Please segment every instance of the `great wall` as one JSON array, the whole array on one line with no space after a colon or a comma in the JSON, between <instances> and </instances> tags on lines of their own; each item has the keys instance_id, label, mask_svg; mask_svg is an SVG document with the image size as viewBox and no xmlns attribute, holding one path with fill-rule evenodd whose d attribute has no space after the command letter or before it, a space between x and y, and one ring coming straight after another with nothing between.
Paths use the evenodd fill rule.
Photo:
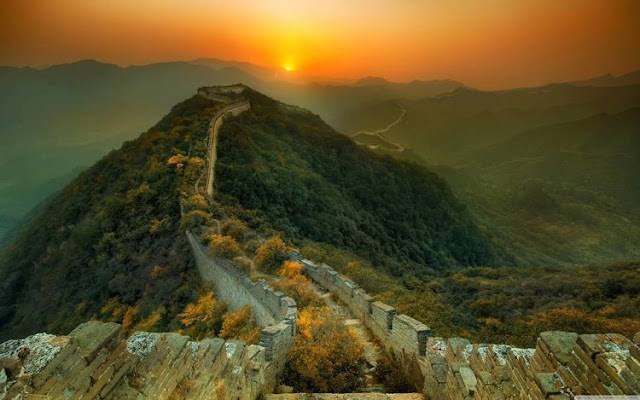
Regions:
<instances>
[{"instance_id":1,"label":"great wall","mask_svg":"<svg viewBox=\"0 0 640 400\"><path fill-rule=\"evenodd\" d=\"M253 281L225 260L214 258L191 232L186 231L201 278L215 284L217 296L232 308L250 306L258 322L263 326L259 346L213 338L196 342L175 333L137 332L126 338L120 325L93 321L83 323L67 335L58 336L42 333L0 344L0 399L255 399L261 397L271 400L335 400L358 399L375 400L454 399L539 399L552 400L571 399L578 395L640 395L640 333L632 340L618 334L580 334L565 332L545 332L539 335L535 348L523 349L501 344L473 344L462 338L442 338L435 336L428 326L406 315L398 315L394 308L376 300L346 277L324 264L318 264L294 255L304 266L304 272L319 287L327 291L356 317L385 350L393 354L399 366L419 393L407 394L362 393L358 394L273 394L287 359L287 354L296 333L296 303L263 281ZM206 194L212 194L217 133L224 119L250 109L250 103L240 97L244 86L236 85L229 87L199 89L199 95L227 103L212 119L210 127Z\"/></svg>"}]
</instances>

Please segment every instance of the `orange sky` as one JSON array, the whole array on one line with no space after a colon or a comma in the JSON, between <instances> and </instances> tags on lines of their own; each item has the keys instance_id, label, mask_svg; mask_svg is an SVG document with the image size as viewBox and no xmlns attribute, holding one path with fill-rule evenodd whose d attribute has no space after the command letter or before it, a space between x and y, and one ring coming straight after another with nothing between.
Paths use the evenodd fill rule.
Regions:
<instances>
[{"instance_id":1,"label":"orange sky","mask_svg":"<svg viewBox=\"0 0 640 400\"><path fill-rule=\"evenodd\" d=\"M640 0L238 0L232 1L202 0L0 0L0 64L40 66L91 58L123 65L211 57L247 61L270 66L292 65L305 74L350 78L374 75L398 81L421 79L452 78L480 88L500 88L586 78L609 72L620 75L640 67Z\"/></svg>"}]
</instances>

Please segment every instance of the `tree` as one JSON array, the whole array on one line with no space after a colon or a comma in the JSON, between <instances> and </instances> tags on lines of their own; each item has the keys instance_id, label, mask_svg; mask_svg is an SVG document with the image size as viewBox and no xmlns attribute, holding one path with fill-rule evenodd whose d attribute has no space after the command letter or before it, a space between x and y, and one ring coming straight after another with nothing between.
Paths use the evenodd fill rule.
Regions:
<instances>
[{"instance_id":1,"label":"tree","mask_svg":"<svg viewBox=\"0 0 640 400\"><path fill-rule=\"evenodd\" d=\"M278 272L278 275L283 278L291 278L302 274L303 268L302 262L294 261L285 261Z\"/></svg>"},{"instance_id":2,"label":"tree","mask_svg":"<svg viewBox=\"0 0 640 400\"><path fill-rule=\"evenodd\" d=\"M271 273L275 272L282 264L286 260L289 249L287 247L279 236L273 236L260 245L256 252L256 256L255 260L256 266L266 272Z\"/></svg>"},{"instance_id":3,"label":"tree","mask_svg":"<svg viewBox=\"0 0 640 400\"><path fill-rule=\"evenodd\" d=\"M180 230L183 231L184 229L198 227L205 225L208 223L212 216L212 214L201 210L194 210L186 213L182 218L180 224Z\"/></svg>"},{"instance_id":4,"label":"tree","mask_svg":"<svg viewBox=\"0 0 640 400\"><path fill-rule=\"evenodd\" d=\"M229 259L232 259L242 254L242 251L239 245L235 239L229 236L217 235L213 235L209 237L209 251L212 256Z\"/></svg>"},{"instance_id":5,"label":"tree","mask_svg":"<svg viewBox=\"0 0 640 400\"><path fill-rule=\"evenodd\" d=\"M221 226L222 233L226 235L230 236L239 241L243 241L246 237L248 232L248 228L246 224L242 221L234 217L226 220Z\"/></svg>"},{"instance_id":6,"label":"tree","mask_svg":"<svg viewBox=\"0 0 640 400\"><path fill-rule=\"evenodd\" d=\"M364 359L360 342L355 337L354 332L344 326L340 320L327 308L305 308L300 313L298 323L299 334L295 338L289 353L289 360L285 373L285 381L298 391L305 392L336 393L353 392L364 383Z\"/></svg>"},{"instance_id":7,"label":"tree","mask_svg":"<svg viewBox=\"0 0 640 400\"><path fill-rule=\"evenodd\" d=\"M314 291L310 279L302 274L303 266L300 262L294 261L285 261L277 274L282 278L277 284L278 288L296 301L296 303L299 309L311 306L315 307L321 305L321 300Z\"/></svg>"},{"instance_id":8,"label":"tree","mask_svg":"<svg viewBox=\"0 0 640 400\"><path fill-rule=\"evenodd\" d=\"M182 324L185 328L182 332L187 335L191 336L195 340L199 340L205 337L209 337L214 336L218 333L222 326L222 318L226 308L226 304L218 301L215 297L215 292L211 290L199 297L196 303L191 303L186 306L183 312L178 315Z\"/></svg>"},{"instance_id":9,"label":"tree","mask_svg":"<svg viewBox=\"0 0 640 400\"><path fill-rule=\"evenodd\" d=\"M224 315L223 319L222 328L219 336L224 339L233 339L242 340L249 344L255 344L259 342L261 333L261 328L257 326L251 312L251 309L247 306L226 314Z\"/></svg>"}]
</instances>

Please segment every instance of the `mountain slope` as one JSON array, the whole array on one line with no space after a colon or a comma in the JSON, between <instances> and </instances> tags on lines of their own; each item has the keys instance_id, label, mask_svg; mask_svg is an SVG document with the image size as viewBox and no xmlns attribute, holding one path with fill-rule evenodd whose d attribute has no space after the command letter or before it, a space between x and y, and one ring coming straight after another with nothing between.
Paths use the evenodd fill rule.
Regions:
<instances>
[{"instance_id":1,"label":"mountain slope","mask_svg":"<svg viewBox=\"0 0 640 400\"><path fill-rule=\"evenodd\" d=\"M561 185L570 183L575 187L587 188L610 196L628 206L635 207L640 199L640 179L637 174L640 169L640 108L636 107L617 114L600 114L576 121L537 128L521 134L468 156L466 166L473 169L480 175L491 176L495 181L503 182L531 177Z\"/></svg>"},{"instance_id":2,"label":"mountain slope","mask_svg":"<svg viewBox=\"0 0 640 400\"><path fill-rule=\"evenodd\" d=\"M623 75L615 76L608 74L600 76L585 80L569 82L573 85L578 86L615 86L636 85L640 84L640 70L636 70Z\"/></svg>"},{"instance_id":3,"label":"mountain slope","mask_svg":"<svg viewBox=\"0 0 640 400\"><path fill-rule=\"evenodd\" d=\"M215 103L199 96L173 107L172 112L153 128L134 141L125 143L121 149L112 152L82 174L44 206L14 243L0 256L0 340L44 330L65 333L80 322L93 318L110 319L120 322L128 320L131 326L152 317L156 329L173 330L179 326L177 316L187 303L196 300L200 286L184 233L179 230L180 216L177 195L184 181L166 161L177 150L188 151L192 140L194 149L203 144Z\"/></svg>"},{"instance_id":4,"label":"mountain slope","mask_svg":"<svg viewBox=\"0 0 640 400\"><path fill-rule=\"evenodd\" d=\"M288 237L296 239L311 239L348 249L367 258L388 272L400 275L412 271L423 276L427 271L439 270L458 265L475 265L496 262L493 249L471 221L460 203L454 198L445 182L435 175L416 165L377 155L356 145L352 141L330 128L316 116L298 108L285 106L248 91L252 104L251 111L224 125L220 135L216 185L226 202L238 202L243 208L255 211Z\"/></svg>"},{"instance_id":5,"label":"mountain slope","mask_svg":"<svg viewBox=\"0 0 640 400\"><path fill-rule=\"evenodd\" d=\"M437 170L450 182L456 193L467 203L478 219L499 237L501 242L521 263L538 264L574 264L618 262L640 258L640 206L640 180L637 173L640 169L640 108L633 108L618 114L601 114L575 121L536 128L494 145L468 155L464 164L455 169L443 168Z\"/></svg>"},{"instance_id":6,"label":"mountain slope","mask_svg":"<svg viewBox=\"0 0 640 400\"><path fill-rule=\"evenodd\" d=\"M196 96L174 107L171 113L146 133L100 160L51 200L0 259L0 339L44 330L64 333L84 319L96 318L142 324L148 329L179 329L178 316L188 302L193 302L200 288L181 223L178 197L192 190L203 169L209 120L221 104ZM223 124L218 151L216 187L225 212L234 213L250 225L283 231L286 239L323 241L365 256L381 268L397 274L418 273L460 265L492 263L495 258L491 246L452 195L443 180L419 167L377 156L362 149L305 110L284 105L247 89L252 109ZM186 157L187 162L176 170L175 156ZM221 213L215 203L210 212Z\"/></svg>"},{"instance_id":7,"label":"mountain slope","mask_svg":"<svg viewBox=\"0 0 640 400\"><path fill-rule=\"evenodd\" d=\"M17 220L47 196L61 188L70 181L72 171L80 166L90 165L111 150L120 146L123 141L132 139L159 119L175 103L191 95L198 86L220 83L251 82L256 79L237 69L212 70L208 67L179 62L134 66L124 68L89 60L70 64L54 66L41 70L26 68L0 68L0 182L0 217ZM54 180L59 184L46 185Z\"/></svg>"},{"instance_id":8,"label":"mountain slope","mask_svg":"<svg viewBox=\"0 0 640 400\"><path fill-rule=\"evenodd\" d=\"M395 101L408 111L404 121L384 134L390 139L413 150L432 164L452 165L462 162L469 154L533 128L585 118L601 112L617 113L640 104L640 85L612 87L580 87L567 84L554 84L541 87L488 92L461 87L450 93L421 100L399 99ZM377 122L383 112L389 113L398 108L394 103L389 101L368 104L346 113L334 125L346 133L353 133L365 129L371 129L371 125L382 126Z\"/></svg>"},{"instance_id":9,"label":"mountain slope","mask_svg":"<svg viewBox=\"0 0 640 400\"><path fill-rule=\"evenodd\" d=\"M53 66L44 69L0 67L0 181L0 220L6 221L0 225L0 233L8 229L40 201L69 182L72 171L80 166L90 165L125 140L129 140L159 119L168 108L190 95L200 86L244 82L272 96L309 108L329 119L346 109L350 109L373 99L389 99L405 93L421 98L462 84L447 81L400 84L391 83L366 87L347 85L337 86L299 82L280 71L247 63L209 59L201 59L188 62L172 62L124 67L88 60Z\"/></svg>"}]
</instances>

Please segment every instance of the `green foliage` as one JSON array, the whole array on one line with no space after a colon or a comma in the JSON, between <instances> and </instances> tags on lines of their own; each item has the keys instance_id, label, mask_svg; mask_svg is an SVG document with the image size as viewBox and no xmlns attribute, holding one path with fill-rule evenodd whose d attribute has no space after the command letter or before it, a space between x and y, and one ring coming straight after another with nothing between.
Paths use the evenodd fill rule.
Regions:
<instances>
[{"instance_id":1,"label":"green foliage","mask_svg":"<svg viewBox=\"0 0 640 400\"><path fill-rule=\"evenodd\" d=\"M272 227L296 242L305 239L328 243L355 252L397 276L411 271L422 274L430 268L441 269L448 266L491 264L496 262L494 250L489 242L478 230L460 203L454 198L445 182L435 175L416 165L378 156L361 148L323 123L317 116L297 109L289 109L257 94L251 92L252 113L245 113L223 125L218 146L217 187L221 201L227 204L238 204L267 220Z\"/></svg>"},{"instance_id":2,"label":"green foliage","mask_svg":"<svg viewBox=\"0 0 640 400\"><path fill-rule=\"evenodd\" d=\"M192 138L205 142L209 120L215 109L216 103L199 97L194 97L175 106L169 115L135 141L124 143L121 149L112 152L86 171L46 204L15 242L0 258L0 341L12 337L21 337L41 330L65 335L78 324L92 318L101 318L157 330L178 330L181 326L178 316L189 302L194 304L200 283L191 258L184 256L191 252L182 229L206 219L207 215L194 211L180 221L179 195L184 187L193 188L194 180L167 163L172 156L188 152ZM119 306L103 309L111 299L117 299Z\"/></svg>"},{"instance_id":3,"label":"green foliage","mask_svg":"<svg viewBox=\"0 0 640 400\"><path fill-rule=\"evenodd\" d=\"M426 323L439 335L467 337L477 342L508 343L513 345L533 347L540 332L551 330L562 330L583 333L597 333L616 332L631 337L640 329L640 266L636 263L605 266L551 268L468 268L425 283L416 283L410 292L398 294L391 302L398 310Z\"/></svg>"}]
</instances>

